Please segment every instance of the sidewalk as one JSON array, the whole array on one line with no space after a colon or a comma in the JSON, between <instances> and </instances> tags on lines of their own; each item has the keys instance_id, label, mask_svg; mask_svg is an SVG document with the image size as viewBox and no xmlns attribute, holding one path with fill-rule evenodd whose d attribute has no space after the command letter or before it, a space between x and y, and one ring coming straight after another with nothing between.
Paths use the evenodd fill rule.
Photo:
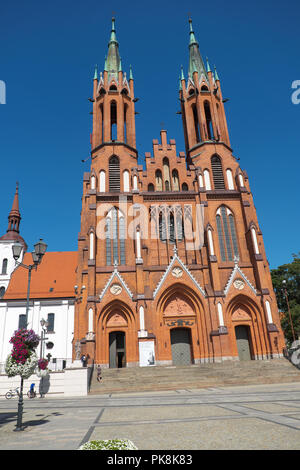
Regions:
<instances>
[{"instance_id":1,"label":"sidewalk","mask_svg":"<svg viewBox=\"0 0 300 470\"><path fill-rule=\"evenodd\" d=\"M24 400L24 412L23 421L25 428L23 432L15 432L17 409L17 400L0 400L0 450L28 449L41 450L76 450L82 442L93 439L127 438L133 441L140 450L174 449L178 450L207 449L300 449L300 383L287 384L210 388L212 389L189 389L164 392L116 394L112 395L92 396L85 398L52 398Z\"/></svg>"}]
</instances>

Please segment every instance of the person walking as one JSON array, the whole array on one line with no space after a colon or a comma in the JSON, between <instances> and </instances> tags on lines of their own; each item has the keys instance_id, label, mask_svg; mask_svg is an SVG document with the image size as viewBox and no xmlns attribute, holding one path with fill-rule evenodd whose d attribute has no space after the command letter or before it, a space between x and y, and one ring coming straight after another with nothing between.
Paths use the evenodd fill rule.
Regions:
<instances>
[{"instance_id":1,"label":"person walking","mask_svg":"<svg viewBox=\"0 0 300 470\"><path fill-rule=\"evenodd\" d=\"M97 366L97 381L100 382L102 378L101 373L101 367L99 363Z\"/></svg>"}]
</instances>

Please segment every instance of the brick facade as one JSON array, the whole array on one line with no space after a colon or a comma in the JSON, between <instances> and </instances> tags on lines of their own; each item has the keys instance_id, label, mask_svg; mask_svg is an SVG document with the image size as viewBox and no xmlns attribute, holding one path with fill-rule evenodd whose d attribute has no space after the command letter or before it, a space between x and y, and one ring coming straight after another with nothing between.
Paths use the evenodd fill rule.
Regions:
<instances>
[{"instance_id":1,"label":"brick facade","mask_svg":"<svg viewBox=\"0 0 300 470\"><path fill-rule=\"evenodd\" d=\"M80 233L78 239L78 266L77 275L78 295L75 309L74 344L80 339L82 351L89 356L89 361L108 367L139 366L142 343L154 344L155 364L176 364L171 342L172 330L186 330L190 351L190 364L242 358L236 336L237 326L246 328L251 359L259 359L282 356L284 341L262 236L259 226L247 175L240 167L230 145L220 81L217 75L210 70L209 64L204 67L190 21L190 71L187 81L181 73L179 96L186 147L185 152L177 152L175 140L168 140L166 130L161 131L159 140L153 140L153 153L145 153L145 166L137 164L138 153L136 148L134 82L131 71L128 79L122 70L113 20L113 24L108 56L104 72L95 74L93 85L93 128L90 172L84 174ZM111 344L118 331L120 360L113 364Z\"/></svg>"}]
</instances>

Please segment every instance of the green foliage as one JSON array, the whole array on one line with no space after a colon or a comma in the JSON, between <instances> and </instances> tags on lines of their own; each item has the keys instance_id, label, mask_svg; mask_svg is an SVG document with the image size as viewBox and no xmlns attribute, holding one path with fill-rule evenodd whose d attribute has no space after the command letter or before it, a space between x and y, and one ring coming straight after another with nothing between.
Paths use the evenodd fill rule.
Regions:
<instances>
[{"instance_id":1,"label":"green foliage","mask_svg":"<svg viewBox=\"0 0 300 470\"><path fill-rule=\"evenodd\" d=\"M290 263L282 265L275 269L271 270L271 275L274 289L277 299L279 310L281 313L281 324L284 334L289 346L290 346L293 341L293 337L288 308L289 303L292 320L296 340L300 334L300 252L297 254L293 254L293 261ZM286 280L286 284L282 283ZM286 299L285 288L287 295Z\"/></svg>"}]
</instances>

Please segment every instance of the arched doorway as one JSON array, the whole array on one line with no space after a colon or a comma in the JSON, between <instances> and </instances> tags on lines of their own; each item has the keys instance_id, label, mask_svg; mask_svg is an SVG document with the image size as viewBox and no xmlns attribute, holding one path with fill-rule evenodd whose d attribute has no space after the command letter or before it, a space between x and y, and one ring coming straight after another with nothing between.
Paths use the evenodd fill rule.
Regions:
<instances>
[{"instance_id":1,"label":"arched doorway","mask_svg":"<svg viewBox=\"0 0 300 470\"><path fill-rule=\"evenodd\" d=\"M109 368L122 368L126 367L126 348L125 333L120 331L114 331L109 334Z\"/></svg>"},{"instance_id":2,"label":"arched doorway","mask_svg":"<svg viewBox=\"0 0 300 470\"><path fill-rule=\"evenodd\" d=\"M170 330L171 341L172 361L173 365L190 365L192 361L191 346L191 341L190 330L185 328L175 328Z\"/></svg>"},{"instance_id":3,"label":"arched doorway","mask_svg":"<svg viewBox=\"0 0 300 470\"><path fill-rule=\"evenodd\" d=\"M252 359L251 354L250 331L250 329L248 326L244 325L237 325L235 328L236 341L237 345L238 354L240 361L245 361L250 360Z\"/></svg>"}]
</instances>

